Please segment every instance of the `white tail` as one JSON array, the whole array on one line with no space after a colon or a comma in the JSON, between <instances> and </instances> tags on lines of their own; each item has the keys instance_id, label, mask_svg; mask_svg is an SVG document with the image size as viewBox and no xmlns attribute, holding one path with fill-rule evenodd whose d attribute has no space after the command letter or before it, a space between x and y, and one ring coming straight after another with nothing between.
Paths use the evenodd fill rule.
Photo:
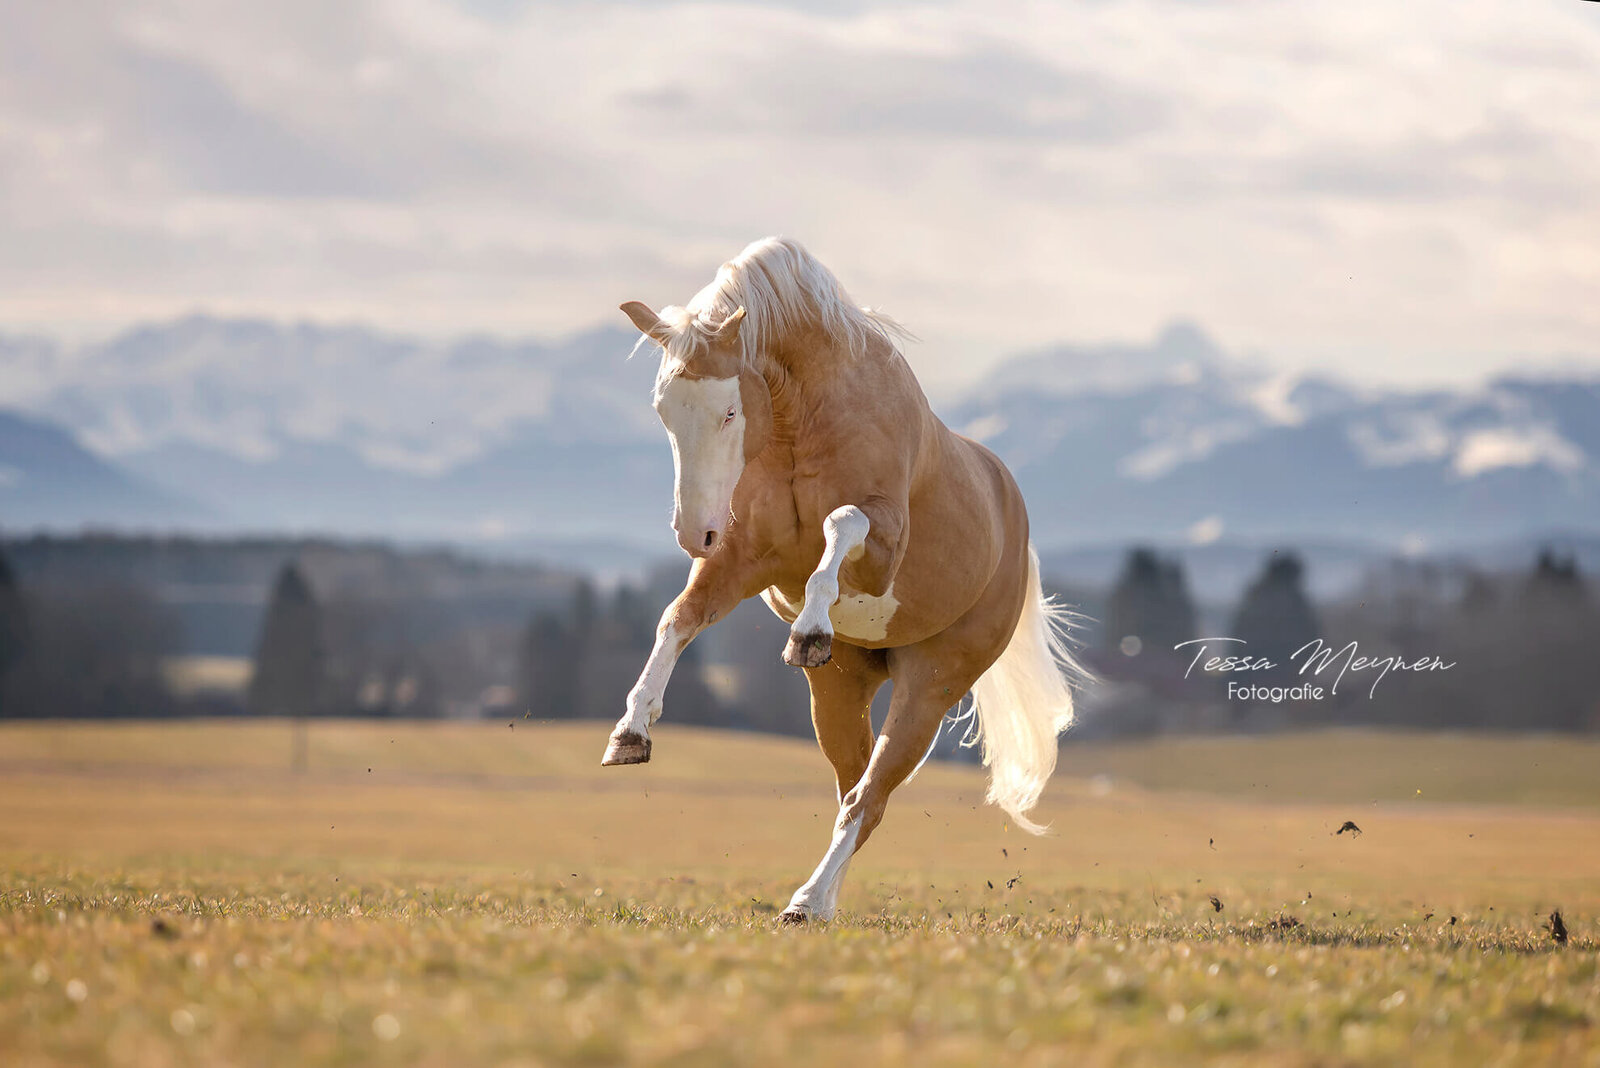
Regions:
<instances>
[{"instance_id":1,"label":"white tail","mask_svg":"<svg viewBox=\"0 0 1600 1068\"><path fill-rule=\"evenodd\" d=\"M972 687L974 724L963 745L982 743L983 764L991 770L986 800L1006 811L1020 828L1036 835L1046 829L1026 818L1056 767L1058 735L1073 722L1073 698L1070 683L1086 681L1088 675L1071 654L1067 634L1074 613L1043 595L1038 555L1030 543L1027 599L1016 628L1003 654Z\"/></svg>"}]
</instances>

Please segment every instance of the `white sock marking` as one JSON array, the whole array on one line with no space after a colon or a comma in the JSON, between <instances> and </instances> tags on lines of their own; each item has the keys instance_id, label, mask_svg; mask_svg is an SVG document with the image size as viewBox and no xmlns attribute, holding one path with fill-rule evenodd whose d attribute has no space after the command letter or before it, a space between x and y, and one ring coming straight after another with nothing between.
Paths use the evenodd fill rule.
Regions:
<instances>
[{"instance_id":1,"label":"white sock marking","mask_svg":"<svg viewBox=\"0 0 1600 1068\"><path fill-rule=\"evenodd\" d=\"M647 738L649 727L661 717L664 692L676 662L687 642L681 639L676 627L668 625L660 629L650 654L639 678L627 697L626 711L614 730L613 737L630 731Z\"/></svg>"},{"instance_id":2,"label":"white sock marking","mask_svg":"<svg viewBox=\"0 0 1600 1068\"><path fill-rule=\"evenodd\" d=\"M838 896L844 877L854 853L861 825L860 813L847 820L845 807L841 806L839 819L828 851L810 878L793 896L788 908L818 919L831 920L835 914Z\"/></svg>"},{"instance_id":3,"label":"white sock marking","mask_svg":"<svg viewBox=\"0 0 1600 1068\"><path fill-rule=\"evenodd\" d=\"M824 521L825 547L817 568L807 581L804 602L792 628L795 635L827 634L832 636L834 629L829 615L840 595L838 574L844 560L859 551L870 531L870 520L860 508L849 504L835 510Z\"/></svg>"}]
</instances>

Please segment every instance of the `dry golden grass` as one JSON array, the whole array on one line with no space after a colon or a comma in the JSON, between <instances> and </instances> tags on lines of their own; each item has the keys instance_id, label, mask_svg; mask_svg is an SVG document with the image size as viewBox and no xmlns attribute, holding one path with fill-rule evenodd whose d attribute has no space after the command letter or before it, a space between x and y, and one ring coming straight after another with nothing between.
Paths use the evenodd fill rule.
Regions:
<instances>
[{"instance_id":1,"label":"dry golden grass","mask_svg":"<svg viewBox=\"0 0 1600 1068\"><path fill-rule=\"evenodd\" d=\"M1600 786L1582 772L1576 743L1349 734L1070 749L1069 768L1114 779L1058 778L1044 807L1055 833L1031 839L979 804L983 779L970 769L931 767L896 796L885 824L851 869L840 920L819 930L784 930L773 917L822 852L832 817L831 781L814 745L664 727L649 767L599 769L606 725L547 725L328 723L312 727L308 774L288 773L289 729L281 724L0 726L0 1063L49 1065L510 1064L780 1064L867 1058L886 1064L1083 1064L1600 1063ZM1481 805L1434 800L1468 793L1481 764L1495 769ZM1552 908L1564 911L1572 941L1556 947L1543 925ZM1561 802L1562 808L1504 804L1517 797ZM1347 818L1365 833L1333 834Z\"/></svg>"}]
</instances>

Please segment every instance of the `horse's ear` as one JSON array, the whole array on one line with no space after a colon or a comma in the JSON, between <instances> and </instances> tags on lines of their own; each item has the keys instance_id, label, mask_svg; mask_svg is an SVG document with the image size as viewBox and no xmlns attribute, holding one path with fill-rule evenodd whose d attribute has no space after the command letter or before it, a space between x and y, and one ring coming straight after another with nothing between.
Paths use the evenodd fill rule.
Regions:
<instances>
[{"instance_id":1,"label":"horse's ear","mask_svg":"<svg viewBox=\"0 0 1600 1068\"><path fill-rule=\"evenodd\" d=\"M746 309L741 305L724 320L714 328L712 332L719 340L731 342L737 339L739 328L746 314Z\"/></svg>"},{"instance_id":2,"label":"horse's ear","mask_svg":"<svg viewBox=\"0 0 1600 1068\"><path fill-rule=\"evenodd\" d=\"M648 305L637 301L630 301L622 304L620 308L641 332L659 343L665 343L670 333L668 328Z\"/></svg>"}]
</instances>

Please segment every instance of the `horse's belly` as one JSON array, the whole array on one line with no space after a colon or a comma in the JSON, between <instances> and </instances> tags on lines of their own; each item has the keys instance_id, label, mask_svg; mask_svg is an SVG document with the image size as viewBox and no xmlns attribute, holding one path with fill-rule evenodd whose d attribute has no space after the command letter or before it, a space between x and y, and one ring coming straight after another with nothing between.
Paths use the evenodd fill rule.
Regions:
<instances>
[{"instance_id":1,"label":"horse's belly","mask_svg":"<svg viewBox=\"0 0 1600 1068\"><path fill-rule=\"evenodd\" d=\"M893 582L882 596L873 596L844 589L836 603L830 608L829 618L836 635L846 639L862 642L881 642L887 638L890 624L900 604L894 595ZM799 615L804 600L791 602L778 587L769 587L760 594L770 608L785 622L792 624Z\"/></svg>"}]
</instances>

